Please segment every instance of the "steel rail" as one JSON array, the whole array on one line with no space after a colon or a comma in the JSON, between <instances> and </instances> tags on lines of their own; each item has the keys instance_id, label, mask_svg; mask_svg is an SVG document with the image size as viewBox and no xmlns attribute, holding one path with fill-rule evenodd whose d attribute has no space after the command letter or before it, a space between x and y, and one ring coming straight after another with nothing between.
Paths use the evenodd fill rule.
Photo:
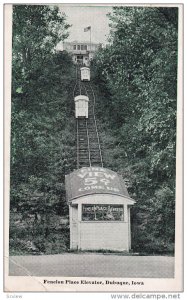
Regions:
<instances>
[{"instance_id":1,"label":"steel rail","mask_svg":"<svg viewBox=\"0 0 187 300\"><path fill-rule=\"evenodd\" d=\"M80 165L80 153L79 136L80 136L79 131L79 119L77 119L77 169L79 169ZM91 166L91 162L90 147L88 131L87 121L85 121L86 129L87 146L88 155L89 165L90 166ZM81 82L78 78L78 71L77 73L77 77L76 82L73 93L73 94L75 98L75 90L77 86L78 88L78 94L81 95Z\"/></svg>"},{"instance_id":2,"label":"steel rail","mask_svg":"<svg viewBox=\"0 0 187 300\"><path fill-rule=\"evenodd\" d=\"M78 95L81 95L81 91L85 91L86 96L89 97L89 93L91 93L91 96L89 100L89 105L91 105L91 102L92 102L92 111L91 117L93 117L94 123L94 128L97 140L98 150L99 148L98 158L100 162L102 167L103 167L103 162L102 153L101 149L100 142L95 115L95 105L96 99L95 94L92 87L90 83L89 84L88 82L90 91L82 81L81 83L81 81L78 71L78 67L76 67L76 82L73 91L73 95L75 98L76 94L76 87L77 89ZM90 139L88 125L89 119L89 115L88 117L88 121L87 119L85 119L85 123L86 135L87 143L88 159L89 165L91 168L92 162L91 152L90 145ZM77 168L81 167L80 166L80 147L79 138L80 134L79 129L79 124L80 120L78 118L77 121ZM93 99L93 101L92 101L91 100L92 97Z\"/></svg>"},{"instance_id":3,"label":"steel rail","mask_svg":"<svg viewBox=\"0 0 187 300\"><path fill-rule=\"evenodd\" d=\"M80 152L79 145L79 121L77 118L77 170L79 167L79 156ZM79 83L78 76L78 68L76 65L76 81L73 91L73 99L74 99L76 95L75 93L77 86L78 86L80 90L80 85L77 83Z\"/></svg>"},{"instance_id":4,"label":"steel rail","mask_svg":"<svg viewBox=\"0 0 187 300\"><path fill-rule=\"evenodd\" d=\"M79 132L78 119L77 120L77 170L79 167L79 149L80 151L79 146Z\"/></svg>"},{"instance_id":5,"label":"steel rail","mask_svg":"<svg viewBox=\"0 0 187 300\"><path fill-rule=\"evenodd\" d=\"M89 99L87 90L84 84L82 84L83 87L85 91L87 97L88 97ZM88 103L88 105L89 105L89 104Z\"/></svg>"},{"instance_id":6,"label":"steel rail","mask_svg":"<svg viewBox=\"0 0 187 300\"><path fill-rule=\"evenodd\" d=\"M89 164L91 168L91 160L90 147L90 143L89 134L87 120L86 121L86 130L87 134L88 148L88 152Z\"/></svg>"},{"instance_id":7,"label":"steel rail","mask_svg":"<svg viewBox=\"0 0 187 300\"><path fill-rule=\"evenodd\" d=\"M75 98L75 91L77 84L77 83L76 81L73 91L73 98Z\"/></svg>"},{"instance_id":8,"label":"steel rail","mask_svg":"<svg viewBox=\"0 0 187 300\"><path fill-rule=\"evenodd\" d=\"M102 168L103 166L103 161L101 148L100 144L100 140L97 127L97 122L95 116L95 104L96 100L95 98L95 94L92 87L90 83L89 82L89 86L91 90L93 97L93 104L92 109L94 121L96 134L97 136L98 145L99 149L101 164Z\"/></svg>"},{"instance_id":9,"label":"steel rail","mask_svg":"<svg viewBox=\"0 0 187 300\"><path fill-rule=\"evenodd\" d=\"M73 98L75 98L75 92L78 82L78 69L76 65L76 80L75 85L73 91Z\"/></svg>"}]
</instances>

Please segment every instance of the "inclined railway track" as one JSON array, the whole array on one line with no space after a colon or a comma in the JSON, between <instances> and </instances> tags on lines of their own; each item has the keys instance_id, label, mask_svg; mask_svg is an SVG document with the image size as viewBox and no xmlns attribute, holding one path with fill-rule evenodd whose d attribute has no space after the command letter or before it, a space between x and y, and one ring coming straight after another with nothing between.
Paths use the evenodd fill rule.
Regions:
<instances>
[{"instance_id":1,"label":"inclined railway track","mask_svg":"<svg viewBox=\"0 0 187 300\"><path fill-rule=\"evenodd\" d=\"M84 95L89 98L88 109L88 119L84 118L77 118L77 168L96 166L103 167L103 161L100 142L95 115L95 94L90 82L81 82L80 75L80 69L77 68L76 73L77 74L76 79L76 83L74 87L73 93L73 97L80 95Z\"/></svg>"}]
</instances>

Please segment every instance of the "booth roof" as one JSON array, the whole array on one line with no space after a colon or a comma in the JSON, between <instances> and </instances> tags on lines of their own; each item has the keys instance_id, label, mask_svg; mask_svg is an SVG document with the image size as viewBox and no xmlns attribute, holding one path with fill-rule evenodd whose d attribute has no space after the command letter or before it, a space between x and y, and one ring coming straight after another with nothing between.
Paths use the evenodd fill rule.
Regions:
<instances>
[{"instance_id":1,"label":"booth roof","mask_svg":"<svg viewBox=\"0 0 187 300\"><path fill-rule=\"evenodd\" d=\"M97 167L84 167L73 172L65 176L66 197L68 202L79 197L92 194L114 194L129 198L130 198L126 187L123 178L115 172L111 170L105 168Z\"/></svg>"}]
</instances>

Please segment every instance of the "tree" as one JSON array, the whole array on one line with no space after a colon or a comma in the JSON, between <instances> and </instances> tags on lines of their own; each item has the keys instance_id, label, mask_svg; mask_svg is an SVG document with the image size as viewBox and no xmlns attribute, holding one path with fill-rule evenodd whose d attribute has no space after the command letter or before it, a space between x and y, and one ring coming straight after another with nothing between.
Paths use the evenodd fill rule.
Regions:
<instances>
[{"instance_id":1,"label":"tree","mask_svg":"<svg viewBox=\"0 0 187 300\"><path fill-rule=\"evenodd\" d=\"M69 25L65 22L65 15L60 13L57 7L52 7L45 5L13 5L13 37L12 82L11 151L11 203L10 249L13 253L34 252L48 253L62 251L68 247L68 225L62 223L62 218L68 219L68 209L65 199L64 177L66 173L74 169L75 165L74 152L75 138L74 133L74 119L72 111L71 92L74 70L71 58L67 53L56 52L55 48L57 43L67 37Z\"/></svg>"},{"instance_id":2,"label":"tree","mask_svg":"<svg viewBox=\"0 0 187 300\"><path fill-rule=\"evenodd\" d=\"M124 177L129 176L129 192L138 200L134 212L134 248L140 250L143 243L145 249L153 251L158 251L158 245L164 244L163 249L171 249L170 245L174 242L174 218L175 196L175 162L176 128L177 68L177 8L159 8L131 7L114 7L113 12L109 16L111 23L110 44L104 49L99 51L94 62L96 84L100 86L100 91L106 89L102 93L102 104L98 104L98 111L101 118L100 105L105 113L104 121L110 125L110 133L113 137L113 149L107 159L108 166L116 168ZM166 224L170 224L169 228Z\"/></svg>"}]
</instances>

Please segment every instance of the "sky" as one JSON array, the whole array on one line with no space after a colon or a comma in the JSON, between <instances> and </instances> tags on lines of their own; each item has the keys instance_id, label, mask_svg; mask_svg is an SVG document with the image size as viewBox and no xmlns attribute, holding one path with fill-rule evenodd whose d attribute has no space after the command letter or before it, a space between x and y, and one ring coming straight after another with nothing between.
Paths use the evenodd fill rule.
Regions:
<instances>
[{"instance_id":1,"label":"sky","mask_svg":"<svg viewBox=\"0 0 187 300\"><path fill-rule=\"evenodd\" d=\"M59 4L60 11L64 12L67 17L67 23L73 25L69 30L70 34L67 41L72 41L76 40L81 41L90 41L90 32L84 32L84 28L91 26L91 38L92 42L101 43L106 43L109 32L109 20L106 14L112 11L112 6L103 5L105 6L97 5L92 6L90 5L84 5L80 4L76 6L77 5L63 5Z\"/></svg>"}]
</instances>

